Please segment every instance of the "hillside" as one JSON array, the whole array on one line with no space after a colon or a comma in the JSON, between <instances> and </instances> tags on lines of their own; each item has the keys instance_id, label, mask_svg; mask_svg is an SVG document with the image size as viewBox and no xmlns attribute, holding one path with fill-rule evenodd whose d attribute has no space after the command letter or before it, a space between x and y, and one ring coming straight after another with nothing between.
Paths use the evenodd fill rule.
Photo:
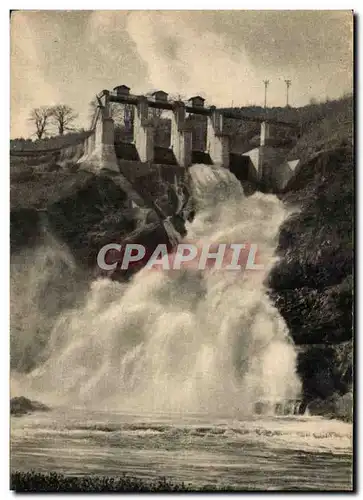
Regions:
<instances>
[{"instance_id":1,"label":"hillside","mask_svg":"<svg viewBox=\"0 0 363 500\"><path fill-rule=\"evenodd\" d=\"M70 146L79 142L83 139L89 136L90 132L82 130L77 132L71 132L63 135L59 135L51 137L47 137L43 139L39 140L34 140L21 138L11 139L10 142L10 152L33 151L35 152L40 151L52 151L64 147Z\"/></svg>"},{"instance_id":2,"label":"hillside","mask_svg":"<svg viewBox=\"0 0 363 500\"><path fill-rule=\"evenodd\" d=\"M354 112L353 108L354 104L352 97L346 97L338 101L328 102L320 106L312 106L311 113L316 113L316 119L310 119L308 113L301 122L301 131L300 136L295 146L290 152L288 159L300 158L302 162L307 161L311 156L317 152L335 148L341 146L352 146L354 133L353 128Z\"/></svg>"}]
</instances>

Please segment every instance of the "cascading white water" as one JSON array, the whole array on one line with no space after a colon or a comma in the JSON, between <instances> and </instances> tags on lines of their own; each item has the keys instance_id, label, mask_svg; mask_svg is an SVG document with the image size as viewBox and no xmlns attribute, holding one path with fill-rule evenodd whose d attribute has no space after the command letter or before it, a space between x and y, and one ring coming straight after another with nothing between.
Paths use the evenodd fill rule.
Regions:
<instances>
[{"instance_id":1,"label":"cascading white water","mask_svg":"<svg viewBox=\"0 0 363 500\"><path fill-rule=\"evenodd\" d=\"M38 247L25 250L11 258L11 297L10 301L11 321L11 355L12 367L19 371L26 370L35 365L40 361L43 346L47 344L50 330L54 323L54 318L58 315L62 305L67 299L65 291L68 282L75 278L76 270L76 265L66 246L59 243L46 228L47 221L43 219L43 230L42 239Z\"/></svg>"},{"instance_id":2,"label":"cascading white water","mask_svg":"<svg viewBox=\"0 0 363 500\"><path fill-rule=\"evenodd\" d=\"M264 271L249 271L243 272L220 270L140 271L127 286L104 278L94 281L83 305L60 312L50 332L46 352L47 360L21 379L23 394L41 393L43 401L107 408L153 411L251 413L256 402L265 400L276 402L297 398L300 385L295 369L296 354L283 320L266 295L264 281L273 263L278 229L287 214L282 204L275 196L257 193L247 199L239 182L228 170L195 164L190 170L198 206L197 216L188 228L188 240L200 243L257 243L265 267ZM43 303L37 305L40 311L45 307L47 296L43 296ZM23 329L21 335L32 337L33 333ZM23 298L18 297L19 309Z\"/></svg>"}]
</instances>

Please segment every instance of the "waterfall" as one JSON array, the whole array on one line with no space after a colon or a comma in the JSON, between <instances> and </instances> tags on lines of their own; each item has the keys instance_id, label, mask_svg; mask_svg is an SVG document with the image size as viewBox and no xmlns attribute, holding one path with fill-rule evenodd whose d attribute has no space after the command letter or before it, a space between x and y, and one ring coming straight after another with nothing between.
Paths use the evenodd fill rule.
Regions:
<instances>
[{"instance_id":1,"label":"waterfall","mask_svg":"<svg viewBox=\"0 0 363 500\"><path fill-rule=\"evenodd\" d=\"M188 226L187 240L198 243L256 243L264 266L263 271L192 270L156 271L140 270L127 285L105 279L95 280L81 302L66 309L62 308L50 324L45 325L47 342L42 357L22 379L21 386L24 395L40 393L44 402L150 412L154 411L252 414L259 401L268 401L276 405L281 401L298 400L300 384L296 371L296 353L285 323L267 296L264 282L276 258L274 254L279 227L287 215L283 205L275 196L258 193L246 198L239 182L228 170L214 166L194 165L190 170L197 211L195 219ZM39 295L28 280L33 314L48 308L47 302L55 299L50 295ZM32 272L34 286L45 268L35 259ZM34 336L34 326L30 322L27 333L30 344ZM22 308L23 295L14 298L18 308ZM58 269L54 273L55 286L59 276ZM12 273L12 280L19 276Z\"/></svg>"},{"instance_id":2,"label":"waterfall","mask_svg":"<svg viewBox=\"0 0 363 500\"><path fill-rule=\"evenodd\" d=\"M35 367L45 359L47 347L53 325L62 311L78 304L81 298L81 290L86 287L86 277L78 270L74 259L66 245L53 236L50 229L46 212L40 212L39 217L41 229L41 234L37 246L23 250L11 256L10 269L10 335L11 365L13 378L17 373L27 372Z\"/></svg>"}]
</instances>

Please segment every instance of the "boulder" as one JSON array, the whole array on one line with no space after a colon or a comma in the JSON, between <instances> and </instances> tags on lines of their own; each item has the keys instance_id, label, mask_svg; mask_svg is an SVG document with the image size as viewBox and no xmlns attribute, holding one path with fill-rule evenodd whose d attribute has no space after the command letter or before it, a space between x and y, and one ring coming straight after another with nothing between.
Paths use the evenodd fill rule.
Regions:
<instances>
[{"instance_id":1,"label":"boulder","mask_svg":"<svg viewBox=\"0 0 363 500\"><path fill-rule=\"evenodd\" d=\"M37 401L31 400L23 396L15 397L11 398L10 403L10 414L15 416L19 416L27 414L32 412L39 411L50 411L49 407Z\"/></svg>"},{"instance_id":2,"label":"boulder","mask_svg":"<svg viewBox=\"0 0 363 500\"><path fill-rule=\"evenodd\" d=\"M336 393L332 396L324 400L318 398L314 400L309 404L307 408L310 415L316 415L321 416L327 418L335 418L349 422L353 422L353 395L351 391L343 395L341 395Z\"/></svg>"}]
</instances>

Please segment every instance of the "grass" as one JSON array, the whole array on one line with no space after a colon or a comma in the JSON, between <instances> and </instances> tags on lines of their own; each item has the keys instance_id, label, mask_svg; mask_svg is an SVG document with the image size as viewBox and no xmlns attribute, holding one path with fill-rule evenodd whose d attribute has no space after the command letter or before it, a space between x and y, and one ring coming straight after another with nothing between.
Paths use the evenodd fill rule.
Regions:
<instances>
[{"instance_id":1,"label":"grass","mask_svg":"<svg viewBox=\"0 0 363 500\"><path fill-rule=\"evenodd\" d=\"M41 152L51 151L52 150L70 146L78 143L90 135L90 131L79 131L55 136L33 141L29 139L18 138L10 140L10 148L11 152L21 152L23 151L30 152L34 151Z\"/></svg>"},{"instance_id":2,"label":"grass","mask_svg":"<svg viewBox=\"0 0 363 500\"><path fill-rule=\"evenodd\" d=\"M82 476L68 476L54 472L49 473L27 472L22 472L16 471L11 474L11 478L10 489L17 492L93 492L97 493L102 492L189 492L198 490L190 484L186 485L183 483L175 483L165 478L153 480L145 480L124 475L116 477L92 475ZM212 491L212 487L207 488ZM204 487L202 491L207 491Z\"/></svg>"}]
</instances>

